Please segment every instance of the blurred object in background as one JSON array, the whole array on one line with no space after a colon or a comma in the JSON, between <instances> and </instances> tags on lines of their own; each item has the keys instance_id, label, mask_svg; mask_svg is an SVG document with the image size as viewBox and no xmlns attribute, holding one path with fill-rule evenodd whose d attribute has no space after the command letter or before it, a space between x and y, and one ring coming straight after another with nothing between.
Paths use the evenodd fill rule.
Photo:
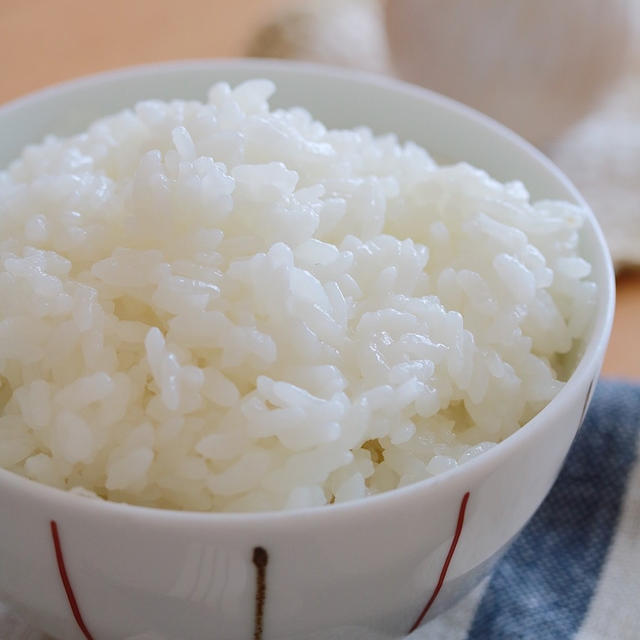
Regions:
<instances>
[{"instance_id":1,"label":"blurred object in background","mask_svg":"<svg viewBox=\"0 0 640 640\"><path fill-rule=\"evenodd\" d=\"M586 198L599 218L608 241L617 269L640 266L640 0L631 0L630 4L634 13L631 21L633 37L631 55L631 63L627 71L598 108L549 147L548 152L557 164L566 172Z\"/></svg>"},{"instance_id":2,"label":"blurred object in background","mask_svg":"<svg viewBox=\"0 0 640 640\"><path fill-rule=\"evenodd\" d=\"M620 76L626 66L631 39L630 0L439 0L391 0L386 6L386 21L391 58L396 73L401 77L452 97L493 117L535 144L543 145L554 139L570 125L585 115Z\"/></svg>"},{"instance_id":3,"label":"blurred object in background","mask_svg":"<svg viewBox=\"0 0 640 640\"><path fill-rule=\"evenodd\" d=\"M573 181L584 196L600 220L617 269L633 266L640 266L640 55L635 70L627 76L615 88L602 107L577 124L547 149L548 153Z\"/></svg>"},{"instance_id":4,"label":"blurred object in background","mask_svg":"<svg viewBox=\"0 0 640 640\"><path fill-rule=\"evenodd\" d=\"M390 68L384 21L384 6L379 0L301 0L284 6L258 31L249 48L248 55L256 57L298 59L377 72L388 72Z\"/></svg>"},{"instance_id":5,"label":"blurred object in background","mask_svg":"<svg viewBox=\"0 0 640 640\"><path fill-rule=\"evenodd\" d=\"M631 5L639 0L466 0L299 0L284 6L258 33L248 52L253 56L300 59L383 72L393 71L395 75L461 101L497 119L538 145L547 143L588 112L597 100L619 77L626 67L632 28Z\"/></svg>"},{"instance_id":6,"label":"blurred object in background","mask_svg":"<svg viewBox=\"0 0 640 640\"><path fill-rule=\"evenodd\" d=\"M617 267L640 265L640 0L386 0L298 0L282 6L253 39L249 54L257 56L300 59L393 74L464 102L497 119L545 150L571 178L590 203L602 225Z\"/></svg>"}]
</instances>

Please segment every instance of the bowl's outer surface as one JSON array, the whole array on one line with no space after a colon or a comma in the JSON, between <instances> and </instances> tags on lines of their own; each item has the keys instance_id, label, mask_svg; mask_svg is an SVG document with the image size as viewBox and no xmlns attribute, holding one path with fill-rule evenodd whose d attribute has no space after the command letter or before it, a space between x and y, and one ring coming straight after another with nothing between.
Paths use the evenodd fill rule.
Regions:
<instances>
[{"instance_id":1,"label":"bowl's outer surface","mask_svg":"<svg viewBox=\"0 0 640 640\"><path fill-rule=\"evenodd\" d=\"M187 514L89 501L28 481L0 469L0 594L21 608L35 625L64 640L93 637L97 640L149 639L158 640L331 638L339 628L366 628L370 638L403 635L411 628L434 590L457 529L460 534L445 581L430 615L451 605L460 594L468 591L540 504L555 479L584 413L602 362L611 326L614 300L613 274L610 259L593 215L584 232L584 248L600 290L592 337L576 372L554 401L512 437L463 467L422 483L346 505L288 513L254 514ZM385 79L297 64L234 60L161 65L101 75L50 89L0 108L0 166L5 166L25 144L39 141L45 133L70 134L85 127L92 120L145 98L204 98L208 86L219 79L235 83L253 77L271 77L279 86L274 105L304 105L329 126L370 125L377 133L392 131L429 148L435 155L476 164L502 180L523 179L535 198L559 197L583 202L573 187L552 164L522 140L483 116L431 93Z\"/></svg>"}]
</instances>

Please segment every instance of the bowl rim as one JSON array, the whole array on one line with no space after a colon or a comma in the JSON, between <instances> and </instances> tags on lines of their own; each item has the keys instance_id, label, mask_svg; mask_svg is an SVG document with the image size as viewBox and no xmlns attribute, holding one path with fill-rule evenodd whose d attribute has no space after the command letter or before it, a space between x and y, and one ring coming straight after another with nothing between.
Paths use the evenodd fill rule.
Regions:
<instances>
[{"instance_id":1,"label":"bowl rim","mask_svg":"<svg viewBox=\"0 0 640 640\"><path fill-rule=\"evenodd\" d=\"M601 302L583 353L575 369L558 394L535 416L516 431L491 449L455 468L429 478L375 495L329 506L250 512L206 512L159 508L78 496L62 489L43 484L0 467L0 491L12 490L23 494L21 498L39 500L68 511L97 518L117 516L168 525L253 526L260 524L314 525L332 518L352 517L360 512L388 507L404 498L409 499L440 486L455 483L470 490L474 477L507 460L513 451L523 446L556 414L567 408L576 392L598 379L601 365L612 328L615 305L615 277L611 257L601 228L591 209L575 186L559 168L537 148L513 131L483 113L436 92L398 79L374 73L340 68L316 63L258 58L205 58L170 61L122 67L79 77L47 86L0 105L0 115L4 116L59 94L72 94L76 91L107 83L184 71L237 69L259 73L301 73L376 86L389 92L419 99L444 109L510 144L516 153L527 155L558 182L585 211L587 223L595 241L595 252L602 260L604 290L598 293Z\"/></svg>"}]
</instances>

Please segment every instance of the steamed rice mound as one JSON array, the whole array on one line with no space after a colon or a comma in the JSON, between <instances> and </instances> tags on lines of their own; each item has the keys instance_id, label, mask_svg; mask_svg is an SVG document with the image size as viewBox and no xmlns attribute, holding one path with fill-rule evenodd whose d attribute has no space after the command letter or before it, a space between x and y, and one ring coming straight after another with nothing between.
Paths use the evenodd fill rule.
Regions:
<instances>
[{"instance_id":1,"label":"steamed rice mound","mask_svg":"<svg viewBox=\"0 0 640 640\"><path fill-rule=\"evenodd\" d=\"M235 511L295 508L351 500L428 478L464 463L514 432L549 402L562 387L593 313L596 289L578 246L584 211L567 202L531 202L522 183L501 184L466 164L438 167L424 149L390 135L376 137L367 129L329 130L301 108L269 111L273 83L260 79L237 86L214 85L206 103L149 101L93 124L85 133L28 147L0 178L0 466L45 484L111 500L188 510Z\"/></svg>"}]
</instances>

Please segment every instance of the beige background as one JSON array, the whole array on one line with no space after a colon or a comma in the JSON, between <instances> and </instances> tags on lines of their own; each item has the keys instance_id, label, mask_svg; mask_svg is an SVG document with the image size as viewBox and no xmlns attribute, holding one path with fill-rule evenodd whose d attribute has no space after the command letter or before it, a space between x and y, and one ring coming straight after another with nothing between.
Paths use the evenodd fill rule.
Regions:
<instances>
[{"instance_id":1,"label":"beige background","mask_svg":"<svg viewBox=\"0 0 640 640\"><path fill-rule=\"evenodd\" d=\"M94 0L0 0L0 103L53 83L95 72L122 66L174 59L241 56L257 26L279 6L284 5L288 0L109 0L105 2ZM622 275L618 283L618 305L612 339L605 364L605 374L640 379L640 275Z\"/></svg>"}]
</instances>

